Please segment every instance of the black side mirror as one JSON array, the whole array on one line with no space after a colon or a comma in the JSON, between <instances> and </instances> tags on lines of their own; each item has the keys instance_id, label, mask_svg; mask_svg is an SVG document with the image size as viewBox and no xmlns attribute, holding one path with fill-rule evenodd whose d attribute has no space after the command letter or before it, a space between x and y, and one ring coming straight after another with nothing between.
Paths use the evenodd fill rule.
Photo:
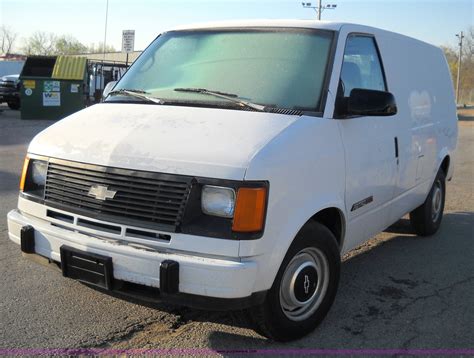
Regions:
<instances>
[{"instance_id":1,"label":"black side mirror","mask_svg":"<svg viewBox=\"0 0 474 358\"><path fill-rule=\"evenodd\" d=\"M397 114L397 108L394 96L390 92L356 88L350 92L350 95L347 102L347 115L368 116L389 116Z\"/></svg>"}]
</instances>

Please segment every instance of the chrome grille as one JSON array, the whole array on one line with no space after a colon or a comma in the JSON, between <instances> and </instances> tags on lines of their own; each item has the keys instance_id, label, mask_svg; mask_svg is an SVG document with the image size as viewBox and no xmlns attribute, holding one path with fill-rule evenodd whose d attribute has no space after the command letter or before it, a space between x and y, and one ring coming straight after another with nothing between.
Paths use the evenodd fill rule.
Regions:
<instances>
[{"instance_id":1,"label":"chrome grille","mask_svg":"<svg viewBox=\"0 0 474 358\"><path fill-rule=\"evenodd\" d=\"M45 203L50 206L107 221L175 232L180 224L191 187L192 177L164 174L122 169L63 161L51 160L48 165L47 177L45 191ZM108 190L117 191L113 199L100 200L87 194L93 185L106 186Z\"/></svg>"}]
</instances>

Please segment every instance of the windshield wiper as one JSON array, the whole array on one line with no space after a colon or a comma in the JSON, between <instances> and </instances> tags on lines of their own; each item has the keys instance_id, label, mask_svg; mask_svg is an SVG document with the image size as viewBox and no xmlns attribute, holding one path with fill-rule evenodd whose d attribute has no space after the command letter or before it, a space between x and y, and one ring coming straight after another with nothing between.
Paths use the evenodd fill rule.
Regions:
<instances>
[{"instance_id":1,"label":"windshield wiper","mask_svg":"<svg viewBox=\"0 0 474 358\"><path fill-rule=\"evenodd\" d=\"M258 111L266 111L266 107L261 105L240 99L238 95L236 94L210 90L203 88L175 88L174 91L183 92L188 92L204 94L210 95L228 100L229 101L236 103L243 107L248 107L254 109Z\"/></svg>"},{"instance_id":2,"label":"windshield wiper","mask_svg":"<svg viewBox=\"0 0 474 358\"><path fill-rule=\"evenodd\" d=\"M124 94L129 96L138 98L151 102L159 104L164 104L164 101L158 98L150 96L147 96L148 92L142 90L134 89L120 89L109 92L109 95L118 94Z\"/></svg>"}]
</instances>

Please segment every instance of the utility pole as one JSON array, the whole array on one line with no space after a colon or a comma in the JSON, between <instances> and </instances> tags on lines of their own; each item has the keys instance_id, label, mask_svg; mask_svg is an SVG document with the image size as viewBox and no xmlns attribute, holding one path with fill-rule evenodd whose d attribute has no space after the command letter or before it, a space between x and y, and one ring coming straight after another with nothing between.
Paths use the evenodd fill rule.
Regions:
<instances>
[{"instance_id":1,"label":"utility pole","mask_svg":"<svg viewBox=\"0 0 474 358\"><path fill-rule=\"evenodd\" d=\"M458 47L459 45L458 65L457 71L456 96L456 104L460 103L459 102L460 84L460 75L462 60L462 49L463 39L465 36L463 35L463 31L462 31L458 34L456 34L456 38L457 36L459 40Z\"/></svg>"},{"instance_id":2,"label":"utility pole","mask_svg":"<svg viewBox=\"0 0 474 358\"><path fill-rule=\"evenodd\" d=\"M103 53L102 64L100 74L100 84L102 91L105 87L105 83L104 71L104 65L106 53L107 30L108 20L108 16L109 0L106 0L106 6L105 19L104 36L103 49Z\"/></svg>"},{"instance_id":3,"label":"utility pole","mask_svg":"<svg viewBox=\"0 0 474 358\"><path fill-rule=\"evenodd\" d=\"M318 0L318 4L317 6L313 6L311 2L303 2L301 3L304 8L310 8L316 11L318 20L321 20L322 11L326 9L330 10L334 10L337 6L336 4L330 4L324 5L322 4L322 0Z\"/></svg>"}]
</instances>

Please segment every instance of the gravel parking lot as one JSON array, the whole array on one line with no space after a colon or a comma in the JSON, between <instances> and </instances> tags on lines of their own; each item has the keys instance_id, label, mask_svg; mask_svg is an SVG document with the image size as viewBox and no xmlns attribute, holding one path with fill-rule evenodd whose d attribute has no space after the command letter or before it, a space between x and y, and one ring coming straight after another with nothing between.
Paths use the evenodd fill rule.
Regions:
<instances>
[{"instance_id":1,"label":"gravel parking lot","mask_svg":"<svg viewBox=\"0 0 474 358\"><path fill-rule=\"evenodd\" d=\"M319 328L309 336L288 344L280 344L267 340L252 331L239 313L212 313L161 304L143 304L102 293L72 280L63 278L60 273L23 259L18 246L8 241L6 214L16 206L19 175L28 144L35 134L50 125L51 121L19 120L19 112L0 107L0 160L0 348L63 348L86 347L111 348L201 348L214 350L249 349L327 348L350 349L405 349L474 348L474 116L466 115L460 123L460 138L454 178L447 186L447 199L443 224L437 235L429 238L419 238L411 234L408 221L404 219L360 248L347 255L343 264L339 292L332 310Z\"/></svg>"}]
</instances>

